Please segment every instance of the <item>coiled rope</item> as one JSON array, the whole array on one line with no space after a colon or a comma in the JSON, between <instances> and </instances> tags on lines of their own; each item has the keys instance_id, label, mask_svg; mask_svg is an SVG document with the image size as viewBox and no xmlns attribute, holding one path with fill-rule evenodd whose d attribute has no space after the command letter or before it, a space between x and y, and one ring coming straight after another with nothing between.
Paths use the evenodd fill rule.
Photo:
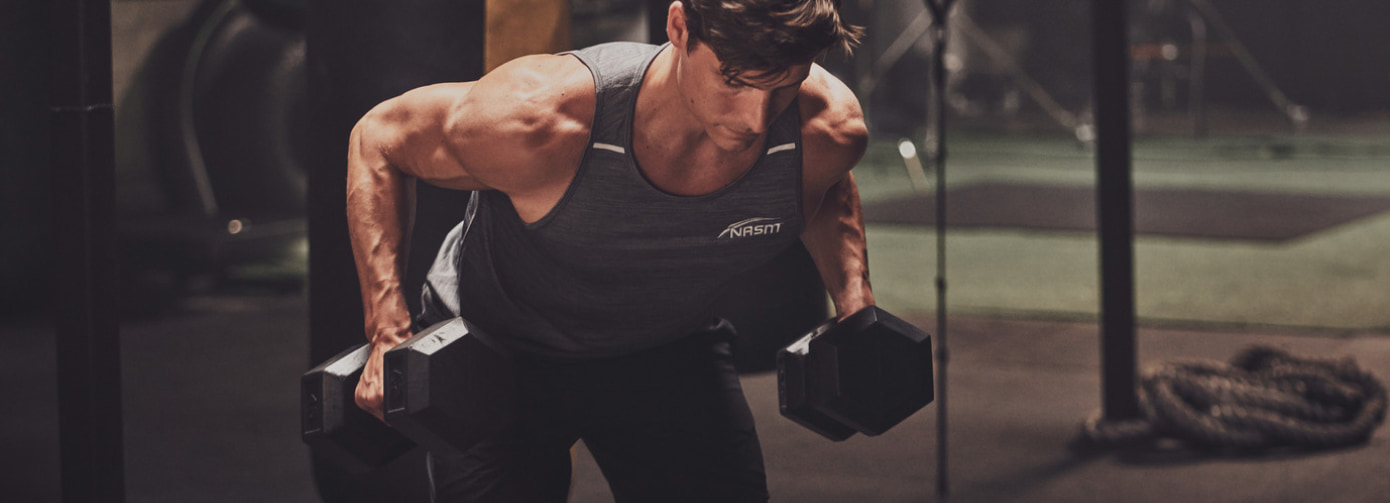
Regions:
<instances>
[{"instance_id":1,"label":"coiled rope","mask_svg":"<svg viewBox=\"0 0 1390 503\"><path fill-rule=\"evenodd\" d=\"M1115 421L1105 420L1097 413L1082 424L1082 437L1096 444L1112 445L1164 438L1174 438L1205 446L1232 448L1280 447L1331 448L1366 442L1384 419L1388 400L1384 386L1374 375L1359 368L1350 358L1338 359L1296 357L1270 346L1253 346L1234 356L1229 364L1204 360L1190 360L1165 363L1146 369L1141 378L1139 397L1143 419Z\"/></svg>"}]
</instances>

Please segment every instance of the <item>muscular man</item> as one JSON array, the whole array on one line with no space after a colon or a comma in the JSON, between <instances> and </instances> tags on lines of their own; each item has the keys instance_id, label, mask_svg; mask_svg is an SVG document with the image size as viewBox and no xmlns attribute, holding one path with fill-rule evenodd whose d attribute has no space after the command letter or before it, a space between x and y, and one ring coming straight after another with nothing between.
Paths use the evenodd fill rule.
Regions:
<instances>
[{"instance_id":1,"label":"muscular man","mask_svg":"<svg viewBox=\"0 0 1390 503\"><path fill-rule=\"evenodd\" d=\"M519 58L473 82L430 85L384 102L364 116L351 134L348 167L348 216L372 351L355 396L360 407L382 417L381 354L411 336L412 325L401 287L415 180L475 193L469 217L447 241L431 276L447 270L452 288L427 287L427 295L450 296L445 304L517 354L518 418L506 431L463 454L431 453L431 474L438 501L565 501L571 467L567 449L583 438L620 502L767 501L761 449L729 355L730 326L708 314L721 285L767 261L799 239L808 247L841 318L873 303L857 192L850 170L862 156L868 139L859 104L847 87L812 61L830 46L852 47L861 32L839 19L834 0L682 0L669 5L666 46L607 44L566 54Z\"/></svg>"}]
</instances>

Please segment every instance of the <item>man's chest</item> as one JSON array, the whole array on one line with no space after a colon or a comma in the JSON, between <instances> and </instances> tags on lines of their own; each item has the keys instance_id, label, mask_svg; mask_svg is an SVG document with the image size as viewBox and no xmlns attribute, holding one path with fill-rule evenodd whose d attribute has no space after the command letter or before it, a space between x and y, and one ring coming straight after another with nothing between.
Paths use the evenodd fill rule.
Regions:
<instances>
[{"instance_id":1,"label":"man's chest","mask_svg":"<svg viewBox=\"0 0 1390 503\"><path fill-rule=\"evenodd\" d=\"M744 151L730 152L719 149L711 143L682 144L662 142L656 139L635 135L633 147L633 155L639 171L648 182L656 188L666 193L681 196L700 196L717 192L730 186L744 177L760 159L763 140L759 140Z\"/></svg>"}]
</instances>

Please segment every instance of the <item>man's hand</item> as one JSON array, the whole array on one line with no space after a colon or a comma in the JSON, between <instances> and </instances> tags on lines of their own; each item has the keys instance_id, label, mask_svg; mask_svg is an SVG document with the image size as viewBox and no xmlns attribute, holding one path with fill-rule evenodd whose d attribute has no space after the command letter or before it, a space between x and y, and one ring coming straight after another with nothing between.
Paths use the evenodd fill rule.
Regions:
<instances>
[{"instance_id":1,"label":"man's hand","mask_svg":"<svg viewBox=\"0 0 1390 503\"><path fill-rule=\"evenodd\" d=\"M871 292L866 295L857 295L842 300L836 304L837 314L837 319L841 321L858 312L870 306L875 305Z\"/></svg>"},{"instance_id":2,"label":"man's hand","mask_svg":"<svg viewBox=\"0 0 1390 503\"><path fill-rule=\"evenodd\" d=\"M384 390L385 386L384 365L384 353L408 339L411 335L408 322L399 325L393 329L375 331L372 339L371 350L354 394L354 399L358 407L366 411L384 422ZM404 305L399 307L404 310Z\"/></svg>"},{"instance_id":3,"label":"man's hand","mask_svg":"<svg viewBox=\"0 0 1390 503\"><path fill-rule=\"evenodd\" d=\"M383 356L386 351L392 348L394 344L381 344L373 343L369 358L365 366L355 391L355 403L361 408L384 422L384 391Z\"/></svg>"}]
</instances>

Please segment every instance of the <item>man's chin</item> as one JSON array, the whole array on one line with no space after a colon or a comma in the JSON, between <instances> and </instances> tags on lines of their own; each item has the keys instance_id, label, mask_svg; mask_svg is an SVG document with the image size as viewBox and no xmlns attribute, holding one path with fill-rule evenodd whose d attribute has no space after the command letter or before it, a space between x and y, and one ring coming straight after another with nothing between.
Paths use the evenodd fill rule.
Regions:
<instances>
[{"instance_id":1,"label":"man's chin","mask_svg":"<svg viewBox=\"0 0 1390 503\"><path fill-rule=\"evenodd\" d=\"M712 138L716 146L722 150L733 153L739 153L747 150L757 143L761 135L750 135L724 134Z\"/></svg>"}]
</instances>

